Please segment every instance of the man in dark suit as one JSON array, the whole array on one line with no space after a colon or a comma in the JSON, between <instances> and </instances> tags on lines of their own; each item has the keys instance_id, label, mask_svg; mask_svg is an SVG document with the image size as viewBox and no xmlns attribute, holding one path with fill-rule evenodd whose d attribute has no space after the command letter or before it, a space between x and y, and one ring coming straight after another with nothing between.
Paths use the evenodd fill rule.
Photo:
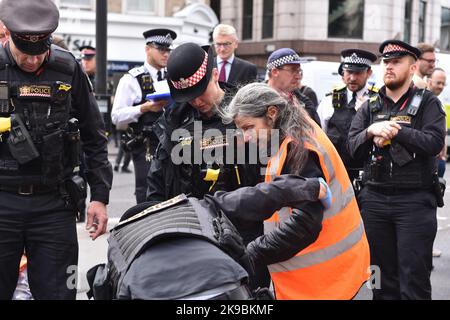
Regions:
<instances>
[{"instance_id":1,"label":"man in dark suit","mask_svg":"<svg viewBox=\"0 0 450 320\"><path fill-rule=\"evenodd\" d=\"M219 81L228 83L235 86L241 84L246 84L255 81L257 76L257 69L255 65L242 59L236 57L234 53L238 46L239 41L234 27L224 24L218 24L213 31L213 38L215 50L217 54L215 62L219 71Z\"/></svg>"}]
</instances>

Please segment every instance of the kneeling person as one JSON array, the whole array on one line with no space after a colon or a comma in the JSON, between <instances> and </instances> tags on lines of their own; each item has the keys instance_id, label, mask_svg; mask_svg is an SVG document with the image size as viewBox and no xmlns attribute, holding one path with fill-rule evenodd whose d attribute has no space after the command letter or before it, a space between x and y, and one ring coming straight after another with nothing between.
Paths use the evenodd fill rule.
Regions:
<instances>
[{"instance_id":1,"label":"kneeling person","mask_svg":"<svg viewBox=\"0 0 450 320\"><path fill-rule=\"evenodd\" d=\"M318 179L306 179L296 176L290 175L277 178L270 184L261 183L255 187L245 187L232 192L218 192L213 196L208 195L202 200L187 198L184 194L153 206L143 203L128 210L124 215L121 222L110 232L108 256L108 269L101 265L88 272L93 295L97 299L115 298L120 299L227 299L240 300L253 298L248 286L248 279L252 274L252 267L241 238L227 217L243 210L249 218L264 215L270 216L272 212L286 205L296 206L305 201L317 201L318 197L325 198L327 189L325 182L319 184ZM102 285L106 277L110 284L107 295L101 295Z\"/></svg>"}]
</instances>

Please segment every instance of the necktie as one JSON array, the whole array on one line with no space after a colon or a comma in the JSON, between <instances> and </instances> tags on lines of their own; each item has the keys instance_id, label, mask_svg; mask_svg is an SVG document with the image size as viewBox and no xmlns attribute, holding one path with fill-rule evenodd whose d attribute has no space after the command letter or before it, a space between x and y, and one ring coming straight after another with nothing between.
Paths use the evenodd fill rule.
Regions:
<instances>
[{"instance_id":1,"label":"necktie","mask_svg":"<svg viewBox=\"0 0 450 320\"><path fill-rule=\"evenodd\" d=\"M352 98L350 102L348 104L348 108L355 108L357 96L357 93L355 92L353 92Z\"/></svg>"},{"instance_id":2,"label":"necktie","mask_svg":"<svg viewBox=\"0 0 450 320\"><path fill-rule=\"evenodd\" d=\"M223 62L219 75L219 81L222 82L226 82L226 71L225 67L227 63L226 59L225 61L224 59Z\"/></svg>"},{"instance_id":3,"label":"necktie","mask_svg":"<svg viewBox=\"0 0 450 320\"><path fill-rule=\"evenodd\" d=\"M164 80L164 78L162 74L162 71L160 70L158 70L157 75L157 80L160 81Z\"/></svg>"}]
</instances>

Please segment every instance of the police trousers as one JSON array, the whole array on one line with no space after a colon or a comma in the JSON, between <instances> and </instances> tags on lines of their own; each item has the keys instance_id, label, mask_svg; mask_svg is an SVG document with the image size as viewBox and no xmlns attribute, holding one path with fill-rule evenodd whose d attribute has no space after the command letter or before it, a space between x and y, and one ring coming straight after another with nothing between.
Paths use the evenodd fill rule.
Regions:
<instances>
[{"instance_id":1,"label":"police trousers","mask_svg":"<svg viewBox=\"0 0 450 320\"><path fill-rule=\"evenodd\" d=\"M147 177L150 167L150 162L145 160L145 155L146 151L145 151L144 147L140 147L137 149L132 151L132 159L134 164L135 182L135 195L137 204L142 203L146 201L147 185Z\"/></svg>"},{"instance_id":2,"label":"police trousers","mask_svg":"<svg viewBox=\"0 0 450 320\"><path fill-rule=\"evenodd\" d=\"M28 277L30 289L34 299L57 299L72 300L76 298L76 285L78 254L78 246L76 230L76 217L73 209L67 208L65 203L58 194L52 193L36 195L22 195L0 191L0 299L4 300L11 299L17 283L19 274L19 263L24 250L28 260Z\"/></svg>"},{"instance_id":3,"label":"police trousers","mask_svg":"<svg viewBox=\"0 0 450 320\"><path fill-rule=\"evenodd\" d=\"M432 249L437 230L436 207L436 199L432 191L420 190L413 190L397 192L390 190L385 192L365 186L359 194L359 200L361 207L361 212L370 248L372 274L373 296L374 300L431 300L431 285L430 278L432 267Z\"/></svg>"}]
</instances>

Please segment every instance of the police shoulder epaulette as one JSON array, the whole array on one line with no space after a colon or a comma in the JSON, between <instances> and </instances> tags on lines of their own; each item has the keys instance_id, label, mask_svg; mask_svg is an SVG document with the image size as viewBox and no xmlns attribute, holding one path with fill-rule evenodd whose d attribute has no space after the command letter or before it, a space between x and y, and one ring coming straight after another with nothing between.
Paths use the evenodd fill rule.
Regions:
<instances>
[{"instance_id":1,"label":"police shoulder epaulette","mask_svg":"<svg viewBox=\"0 0 450 320\"><path fill-rule=\"evenodd\" d=\"M381 110L379 103L377 102L378 98L378 95L377 95L370 97L368 101L369 101L369 108L370 112L375 113Z\"/></svg>"},{"instance_id":2,"label":"police shoulder epaulette","mask_svg":"<svg viewBox=\"0 0 450 320\"><path fill-rule=\"evenodd\" d=\"M378 93L380 89L379 88L374 86L370 86L368 90L371 92L376 93Z\"/></svg>"},{"instance_id":3,"label":"police shoulder epaulette","mask_svg":"<svg viewBox=\"0 0 450 320\"><path fill-rule=\"evenodd\" d=\"M333 89L333 92L337 92L345 90L348 87L344 84L340 84L342 85L335 86Z\"/></svg>"},{"instance_id":4,"label":"police shoulder epaulette","mask_svg":"<svg viewBox=\"0 0 450 320\"><path fill-rule=\"evenodd\" d=\"M345 84L341 84L343 85L337 85L333 87L332 91L325 94L325 96L329 96L334 94L335 93L343 91L347 88Z\"/></svg>"},{"instance_id":5,"label":"police shoulder epaulette","mask_svg":"<svg viewBox=\"0 0 450 320\"><path fill-rule=\"evenodd\" d=\"M136 67L128 71L129 74L136 78L137 77L142 74L147 72L146 71L146 70L144 66L138 66L140 67Z\"/></svg>"}]
</instances>

